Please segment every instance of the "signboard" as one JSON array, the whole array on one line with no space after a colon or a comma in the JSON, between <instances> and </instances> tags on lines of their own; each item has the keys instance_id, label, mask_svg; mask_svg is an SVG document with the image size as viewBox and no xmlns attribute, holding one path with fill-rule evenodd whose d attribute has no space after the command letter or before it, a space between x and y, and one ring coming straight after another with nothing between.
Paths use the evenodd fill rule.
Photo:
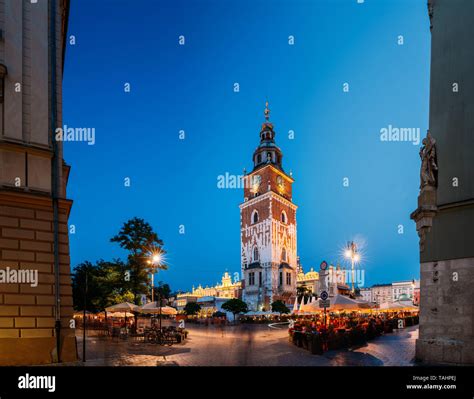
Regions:
<instances>
[{"instance_id":1,"label":"signboard","mask_svg":"<svg viewBox=\"0 0 474 399\"><path fill-rule=\"evenodd\" d=\"M322 291L320 295L320 298L324 301L326 301L327 300L329 296L327 291Z\"/></svg>"},{"instance_id":2,"label":"signboard","mask_svg":"<svg viewBox=\"0 0 474 399\"><path fill-rule=\"evenodd\" d=\"M319 307L322 308L326 308L330 306L330 300L328 299L324 300L320 300L319 303Z\"/></svg>"},{"instance_id":3,"label":"signboard","mask_svg":"<svg viewBox=\"0 0 474 399\"><path fill-rule=\"evenodd\" d=\"M327 271L328 265L326 261L322 261L320 265L319 288L319 290L324 291L326 291L328 288L328 283L327 279L328 275L328 269Z\"/></svg>"}]
</instances>

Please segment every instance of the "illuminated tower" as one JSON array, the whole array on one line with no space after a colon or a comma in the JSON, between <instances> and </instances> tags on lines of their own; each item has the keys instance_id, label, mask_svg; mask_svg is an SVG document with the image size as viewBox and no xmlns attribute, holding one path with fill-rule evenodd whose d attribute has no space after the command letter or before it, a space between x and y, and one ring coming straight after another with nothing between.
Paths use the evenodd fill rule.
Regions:
<instances>
[{"instance_id":1,"label":"illuminated tower","mask_svg":"<svg viewBox=\"0 0 474 399\"><path fill-rule=\"evenodd\" d=\"M248 305L250 310L270 310L271 303L277 300L281 300L291 306L296 294L297 250L296 225L296 211L297 207L292 201L292 190L293 178L284 171L282 165L282 152L275 142L275 133L272 124L269 120L270 113L267 102L265 112L265 119L260 132L260 143L253 155L254 166L252 171L244 176L244 201L240 206L241 228L241 260L242 276L244 280L243 299Z\"/></svg>"}]
</instances>

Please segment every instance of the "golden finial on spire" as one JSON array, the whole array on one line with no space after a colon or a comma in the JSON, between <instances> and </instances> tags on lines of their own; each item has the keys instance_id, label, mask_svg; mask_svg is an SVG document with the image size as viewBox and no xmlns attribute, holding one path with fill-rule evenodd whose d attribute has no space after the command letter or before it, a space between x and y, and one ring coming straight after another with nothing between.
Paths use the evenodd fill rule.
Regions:
<instances>
[{"instance_id":1,"label":"golden finial on spire","mask_svg":"<svg viewBox=\"0 0 474 399\"><path fill-rule=\"evenodd\" d=\"M265 116L265 118L268 122L270 115L270 111L268 107L269 104L268 101L266 101L264 114Z\"/></svg>"}]
</instances>

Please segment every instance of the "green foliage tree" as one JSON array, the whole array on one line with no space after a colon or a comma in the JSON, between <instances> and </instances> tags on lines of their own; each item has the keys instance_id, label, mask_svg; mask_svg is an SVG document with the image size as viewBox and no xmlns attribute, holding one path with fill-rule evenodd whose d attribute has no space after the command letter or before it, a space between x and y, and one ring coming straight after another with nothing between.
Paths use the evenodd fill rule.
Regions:
<instances>
[{"instance_id":1,"label":"green foliage tree","mask_svg":"<svg viewBox=\"0 0 474 399\"><path fill-rule=\"evenodd\" d=\"M279 300L276 300L271 304L271 308L272 312L276 312L280 314L280 317L282 314L286 314L290 313L290 311L283 301Z\"/></svg>"},{"instance_id":2,"label":"green foliage tree","mask_svg":"<svg viewBox=\"0 0 474 399\"><path fill-rule=\"evenodd\" d=\"M186 304L183 310L184 310L185 314L189 316L195 315L201 310L201 306L198 303L194 302L190 302Z\"/></svg>"},{"instance_id":3,"label":"green foliage tree","mask_svg":"<svg viewBox=\"0 0 474 399\"><path fill-rule=\"evenodd\" d=\"M298 286L297 289L297 296L299 301L303 298L306 300L312 296L312 290L309 288L305 286Z\"/></svg>"},{"instance_id":4,"label":"green foliage tree","mask_svg":"<svg viewBox=\"0 0 474 399\"><path fill-rule=\"evenodd\" d=\"M163 263L156 265L150 262L152 255L158 253L164 255L163 242L158 236L149 223L140 218L134 217L123 224L118 234L111 238L111 242L119 243L120 247L129 252L126 265L129 278L131 284L130 289L134 296L133 303L138 304L139 294L149 292L150 272L152 268L166 269L166 265Z\"/></svg>"},{"instance_id":5,"label":"green foliage tree","mask_svg":"<svg viewBox=\"0 0 474 399\"><path fill-rule=\"evenodd\" d=\"M121 260L108 261L100 260L94 264L87 261L76 266L72 278L73 298L75 310L81 310L85 309L92 312L100 311L113 304L126 301L130 302L134 300L131 291L131 284L123 279L123 271L127 268ZM87 276L87 289L86 298L84 301L84 292L86 285L86 274Z\"/></svg>"},{"instance_id":6,"label":"green foliage tree","mask_svg":"<svg viewBox=\"0 0 474 399\"><path fill-rule=\"evenodd\" d=\"M246 313L248 312L248 308L247 304L243 301L237 298L233 298L223 303L221 307L222 309L232 313L234 317L234 322L236 319L236 315L240 313Z\"/></svg>"},{"instance_id":7,"label":"green foliage tree","mask_svg":"<svg viewBox=\"0 0 474 399\"><path fill-rule=\"evenodd\" d=\"M90 262L86 261L76 266L75 271L72 275L72 282L73 300L75 309L79 311L85 310L92 312L96 312L99 310L98 301L102 294L102 288L97 283L97 268Z\"/></svg>"},{"instance_id":8,"label":"green foliage tree","mask_svg":"<svg viewBox=\"0 0 474 399\"><path fill-rule=\"evenodd\" d=\"M157 286L154 287L155 293L155 298L161 297L163 299L169 299L171 295L171 289L169 285L160 281Z\"/></svg>"}]
</instances>

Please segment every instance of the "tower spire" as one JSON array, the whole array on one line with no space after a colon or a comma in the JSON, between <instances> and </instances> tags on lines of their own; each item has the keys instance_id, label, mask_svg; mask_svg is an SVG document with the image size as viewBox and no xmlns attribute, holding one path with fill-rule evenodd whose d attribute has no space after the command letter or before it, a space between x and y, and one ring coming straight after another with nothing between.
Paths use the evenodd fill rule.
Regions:
<instances>
[{"instance_id":1,"label":"tower spire","mask_svg":"<svg viewBox=\"0 0 474 399\"><path fill-rule=\"evenodd\" d=\"M266 121L269 121L270 113L270 109L268 107L269 103L266 100L264 113Z\"/></svg>"}]
</instances>

